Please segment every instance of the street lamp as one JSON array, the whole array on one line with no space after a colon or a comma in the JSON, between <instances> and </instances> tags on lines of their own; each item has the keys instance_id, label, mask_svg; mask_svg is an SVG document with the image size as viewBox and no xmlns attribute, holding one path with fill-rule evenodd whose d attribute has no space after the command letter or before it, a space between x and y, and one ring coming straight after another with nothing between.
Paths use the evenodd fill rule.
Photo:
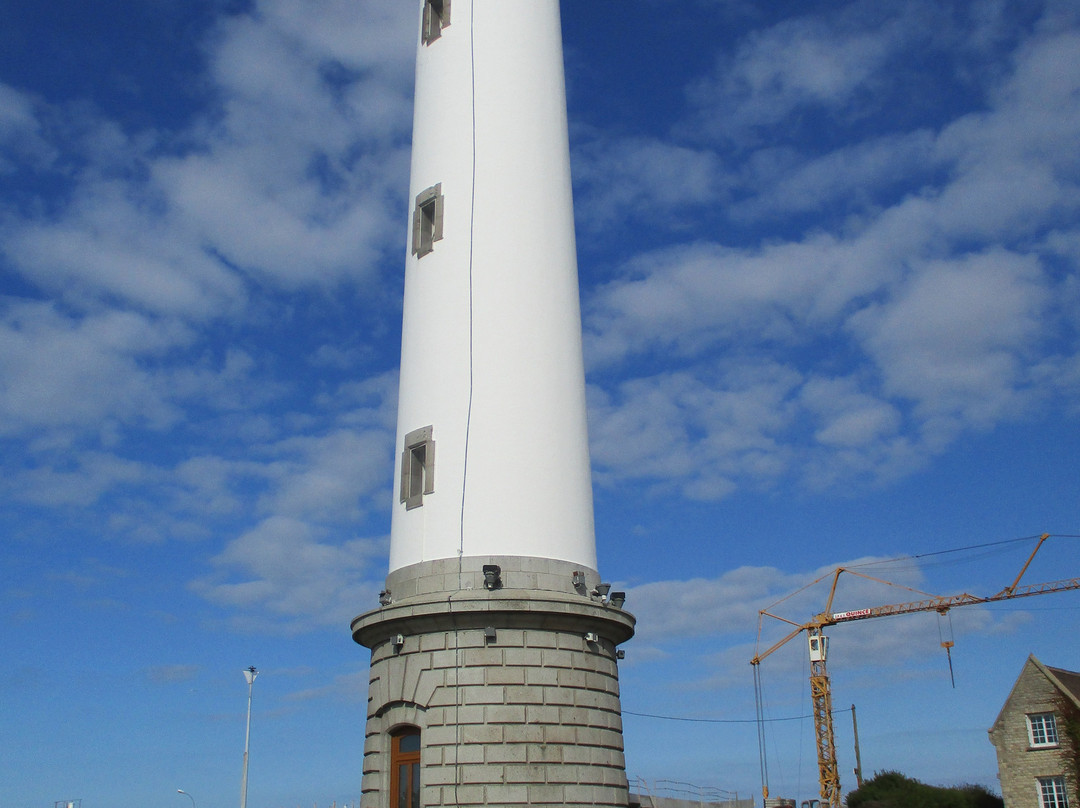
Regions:
<instances>
[{"instance_id":1,"label":"street lamp","mask_svg":"<svg viewBox=\"0 0 1080 808\"><path fill-rule=\"evenodd\" d=\"M251 714L252 692L253 683L259 673L253 665L243 671L248 687L248 699L244 754L243 761L242 791L240 808L246 808L247 794L248 764Z\"/></svg>"},{"instance_id":2,"label":"street lamp","mask_svg":"<svg viewBox=\"0 0 1080 808\"><path fill-rule=\"evenodd\" d=\"M189 793L183 790L178 788L177 793L187 796L191 799L193 808L196 808L195 800L193 796Z\"/></svg>"}]
</instances>

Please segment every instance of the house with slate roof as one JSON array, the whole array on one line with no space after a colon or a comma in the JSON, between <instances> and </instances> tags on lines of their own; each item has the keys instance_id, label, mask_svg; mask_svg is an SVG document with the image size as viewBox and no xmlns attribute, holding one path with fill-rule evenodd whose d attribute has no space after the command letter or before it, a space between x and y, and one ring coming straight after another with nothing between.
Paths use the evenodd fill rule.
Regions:
<instances>
[{"instance_id":1,"label":"house with slate roof","mask_svg":"<svg viewBox=\"0 0 1080 808\"><path fill-rule=\"evenodd\" d=\"M1080 673L1046 666L1031 654L1026 662L989 733L990 740L996 749L1002 794L1006 808L1080 808L1078 789L1078 756L1075 729L1080 721Z\"/></svg>"}]
</instances>

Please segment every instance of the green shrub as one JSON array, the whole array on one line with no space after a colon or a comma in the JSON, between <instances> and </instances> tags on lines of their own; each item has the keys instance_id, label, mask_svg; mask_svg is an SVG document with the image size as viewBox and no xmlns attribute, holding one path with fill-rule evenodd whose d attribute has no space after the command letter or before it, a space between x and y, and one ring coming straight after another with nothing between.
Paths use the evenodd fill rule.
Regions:
<instances>
[{"instance_id":1,"label":"green shrub","mask_svg":"<svg viewBox=\"0 0 1080 808\"><path fill-rule=\"evenodd\" d=\"M927 785L894 771L878 772L860 788L848 793L846 801L848 808L1004 808L1003 800L980 786L970 785L948 788Z\"/></svg>"}]
</instances>

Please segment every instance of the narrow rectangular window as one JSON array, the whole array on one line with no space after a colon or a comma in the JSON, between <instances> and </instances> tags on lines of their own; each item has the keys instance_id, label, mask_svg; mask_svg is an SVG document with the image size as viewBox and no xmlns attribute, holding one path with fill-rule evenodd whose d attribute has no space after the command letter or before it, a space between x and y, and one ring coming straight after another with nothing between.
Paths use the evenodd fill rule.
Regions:
<instances>
[{"instance_id":1,"label":"narrow rectangular window","mask_svg":"<svg viewBox=\"0 0 1080 808\"><path fill-rule=\"evenodd\" d=\"M422 28L422 40L424 44L429 44L440 37L443 29L449 25L451 0L425 0Z\"/></svg>"},{"instance_id":2,"label":"narrow rectangular window","mask_svg":"<svg viewBox=\"0 0 1080 808\"><path fill-rule=\"evenodd\" d=\"M434 492L434 454L435 446L432 436L432 427L428 426L408 433L405 437L404 447L401 459L400 500L409 510L423 505L423 496Z\"/></svg>"},{"instance_id":3,"label":"narrow rectangular window","mask_svg":"<svg viewBox=\"0 0 1080 808\"><path fill-rule=\"evenodd\" d=\"M407 727L396 732L391 738L391 765L390 804L392 808L419 808L421 791L420 780L421 752L419 729Z\"/></svg>"},{"instance_id":4,"label":"narrow rectangular window","mask_svg":"<svg viewBox=\"0 0 1080 808\"><path fill-rule=\"evenodd\" d=\"M421 257L433 251L435 242L443 238L443 197L441 193L441 182L417 195L414 209L413 224L412 253Z\"/></svg>"},{"instance_id":5,"label":"narrow rectangular window","mask_svg":"<svg viewBox=\"0 0 1080 808\"><path fill-rule=\"evenodd\" d=\"M1040 713L1027 715L1030 741L1032 747L1044 747L1057 746L1059 742L1056 721L1054 713Z\"/></svg>"},{"instance_id":6,"label":"narrow rectangular window","mask_svg":"<svg viewBox=\"0 0 1080 808\"><path fill-rule=\"evenodd\" d=\"M1068 808L1069 805L1067 795L1064 777L1060 776L1038 778L1040 808Z\"/></svg>"}]
</instances>

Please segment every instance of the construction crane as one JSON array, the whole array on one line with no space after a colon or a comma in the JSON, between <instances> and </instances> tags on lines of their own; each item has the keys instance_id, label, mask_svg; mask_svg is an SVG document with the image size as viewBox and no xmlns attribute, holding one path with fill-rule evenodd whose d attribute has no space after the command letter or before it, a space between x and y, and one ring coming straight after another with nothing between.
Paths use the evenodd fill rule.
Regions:
<instances>
[{"instance_id":1,"label":"construction crane","mask_svg":"<svg viewBox=\"0 0 1080 808\"><path fill-rule=\"evenodd\" d=\"M804 631L807 635L810 664L810 684L818 761L821 808L840 808L841 795L833 728L830 684L826 665L828 640L822 629L838 624L879 617L934 611L943 614L956 607L988 603L1057 592L1080 589L1080 577L1042 583L1021 585L1020 581L1049 534L1043 534L1013 582L998 593L987 596L978 596L965 593L947 596L937 596L857 572L849 568L839 567L807 585L805 589L831 577L831 585L824 609L807 622L800 624L765 610L759 612L759 643L763 618L771 617L795 627L791 632L751 660L754 671L756 708L763 781L763 798L768 799L767 767L765 761L764 724L759 663ZM832 606L840 576L845 573L923 595L924 599L833 613ZM951 669L951 642L942 641L942 645L949 655Z\"/></svg>"}]
</instances>

